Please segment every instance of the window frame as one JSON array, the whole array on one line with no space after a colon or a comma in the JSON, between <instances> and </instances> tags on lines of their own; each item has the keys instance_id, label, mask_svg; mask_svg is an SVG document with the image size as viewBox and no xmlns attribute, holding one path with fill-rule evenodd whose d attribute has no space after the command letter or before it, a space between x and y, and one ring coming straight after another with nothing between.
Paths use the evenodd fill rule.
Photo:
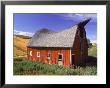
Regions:
<instances>
[{"instance_id":1,"label":"window frame","mask_svg":"<svg viewBox=\"0 0 110 88\"><path fill-rule=\"evenodd\" d=\"M61 61L63 60L63 54L62 53L58 53L58 61ZM59 55L62 55L62 59L60 60L59 59Z\"/></svg>"},{"instance_id":2,"label":"window frame","mask_svg":"<svg viewBox=\"0 0 110 88\"><path fill-rule=\"evenodd\" d=\"M40 57L40 52L37 52L37 57Z\"/></svg>"}]
</instances>

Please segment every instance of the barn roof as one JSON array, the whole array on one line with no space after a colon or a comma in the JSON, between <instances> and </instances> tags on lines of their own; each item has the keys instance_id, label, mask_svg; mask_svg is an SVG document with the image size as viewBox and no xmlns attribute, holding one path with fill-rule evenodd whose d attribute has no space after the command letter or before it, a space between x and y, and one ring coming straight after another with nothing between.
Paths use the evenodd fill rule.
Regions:
<instances>
[{"instance_id":1,"label":"barn roof","mask_svg":"<svg viewBox=\"0 0 110 88\"><path fill-rule=\"evenodd\" d=\"M30 41L27 46L30 47L72 47L75 39L75 35L78 28L78 25L74 25L76 26L73 26L69 28L59 32L54 32L48 29L42 29L39 31L38 31L35 33ZM81 21L80 23L82 23Z\"/></svg>"}]
</instances>

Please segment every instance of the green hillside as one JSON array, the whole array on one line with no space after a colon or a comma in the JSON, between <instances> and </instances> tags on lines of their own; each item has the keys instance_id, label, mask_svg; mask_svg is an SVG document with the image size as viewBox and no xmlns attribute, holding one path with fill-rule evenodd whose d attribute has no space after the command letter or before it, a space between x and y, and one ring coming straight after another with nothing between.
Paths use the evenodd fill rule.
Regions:
<instances>
[{"instance_id":1,"label":"green hillside","mask_svg":"<svg viewBox=\"0 0 110 88\"><path fill-rule=\"evenodd\" d=\"M97 44L93 44L91 48L88 49L88 55L90 56L97 57Z\"/></svg>"}]
</instances>

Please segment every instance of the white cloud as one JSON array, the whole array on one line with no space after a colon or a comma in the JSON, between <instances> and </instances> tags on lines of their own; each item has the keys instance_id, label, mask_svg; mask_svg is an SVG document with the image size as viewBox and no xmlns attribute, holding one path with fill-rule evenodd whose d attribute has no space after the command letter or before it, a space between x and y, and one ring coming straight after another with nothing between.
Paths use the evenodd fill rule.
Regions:
<instances>
[{"instance_id":1,"label":"white cloud","mask_svg":"<svg viewBox=\"0 0 110 88\"><path fill-rule=\"evenodd\" d=\"M92 13L76 13L75 15L79 16L80 17L90 17L96 19L96 14Z\"/></svg>"},{"instance_id":2,"label":"white cloud","mask_svg":"<svg viewBox=\"0 0 110 88\"><path fill-rule=\"evenodd\" d=\"M97 36L95 35L91 35L93 34L89 35L91 34L87 35L87 37L90 41L92 43L97 43Z\"/></svg>"},{"instance_id":3,"label":"white cloud","mask_svg":"<svg viewBox=\"0 0 110 88\"><path fill-rule=\"evenodd\" d=\"M97 18L97 15L94 13L67 13L63 14L56 14L58 15L65 19L66 20L72 20L77 21L75 20L79 21L84 20L90 18L92 18L92 21L95 22L96 22Z\"/></svg>"},{"instance_id":4,"label":"white cloud","mask_svg":"<svg viewBox=\"0 0 110 88\"><path fill-rule=\"evenodd\" d=\"M82 17L84 15L76 13L75 15L78 16Z\"/></svg>"},{"instance_id":5,"label":"white cloud","mask_svg":"<svg viewBox=\"0 0 110 88\"><path fill-rule=\"evenodd\" d=\"M23 35L32 37L34 33L29 32L25 32L16 30L14 30L14 34L21 35Z\"/></svg>"},{"instance_id":6,"label":"white cloud","mask_svg":"<svg viewBox=\"0 0 110 88\"><path fill-rule=\"evenodd\" d=\"M90 40L92 44L93 43L97 43L97 40Z\"/></svg>"}]
</instances>

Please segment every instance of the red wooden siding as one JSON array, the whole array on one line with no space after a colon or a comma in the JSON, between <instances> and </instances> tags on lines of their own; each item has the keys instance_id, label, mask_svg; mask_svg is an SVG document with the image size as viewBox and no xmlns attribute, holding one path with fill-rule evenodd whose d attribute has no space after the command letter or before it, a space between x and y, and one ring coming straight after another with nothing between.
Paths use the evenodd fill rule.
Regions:
<instances>
[{"instance_id":1,"label":"red wooden siding","mask_svg":"<svg viewBox=\"0 0 110 88\"><path fill-rule=\"evenodd\" d=\"M28 58L30 60L38 61L36 60L41 61L43 61L45 63L50 64L48 63L53 64L58 64L58 55L59 53L63 55L62 61L64 66L67 66L65 67L70 66L70 57L71 59L70 54L70 49L56 49L58 48L54 49L50 48L51 49L47 48L49 49L43 49L31 48L27 48ZM37 52L40 52L40 57L37 57ZM50 59L47 58L47 54L50 53ZM30 51L32 51L32 56L30 56Z\"/></svg>"}]
</instances>

